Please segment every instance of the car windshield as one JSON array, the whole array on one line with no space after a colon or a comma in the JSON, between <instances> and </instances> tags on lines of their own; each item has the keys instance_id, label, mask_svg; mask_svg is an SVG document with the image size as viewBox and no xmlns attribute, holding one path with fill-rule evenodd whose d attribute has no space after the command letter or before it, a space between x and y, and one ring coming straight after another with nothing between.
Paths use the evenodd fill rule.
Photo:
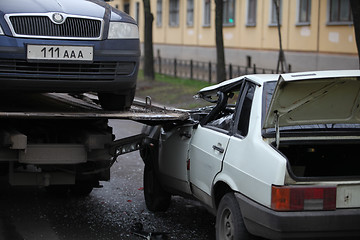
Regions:
<instances>
[{"instance_id":1,"label":"car windshield","mask_svg":"<svg viewBox=\"0 0 360 240\"><path fill-rule=\"evenodd\" d=\"M280 131L306 130L323 130L344 129L342 130L349 129L360 129L360 124L308 124L310 125L306 125L286 126L280 127ZM277 81L269 81L264 84L263 91L263 97L262 120L262 124L264 123L267 112L268 112L271 100L277 83ZM265 130L267 132L273 132L276 130L274 128L270 128Z\"/></svg>"}]
</instances>

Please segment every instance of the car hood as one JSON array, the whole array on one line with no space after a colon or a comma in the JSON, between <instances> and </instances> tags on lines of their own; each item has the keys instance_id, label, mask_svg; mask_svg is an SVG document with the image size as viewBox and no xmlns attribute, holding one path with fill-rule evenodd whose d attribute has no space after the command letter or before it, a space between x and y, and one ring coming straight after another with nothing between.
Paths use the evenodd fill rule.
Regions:
<instances>
[{"instance_id":1,"label":"car hood","mask_svg":"<svg viewBox=\"0 0 360 240\"><path fill-rule=\"evenodd\" d=\"M79 15L88 16L92 17L99 18L109 19L111 14L111 20L120 20L121 18L125 18L125 20L131 21L131 18L124 14L112 8L108 4L103 1L99 0L12 0L10 1L0 1L0 11L2 14L15 13L39 13L56 12L60 12L73 15Z\"/></svg>"},{"instance_id":2,"label":"car hood","mask_svg":"<svg viewBox=\"0 0 360 240\"><path fill-rule=\"evenodd\" d=\"M335 124L339 123L346 124L360 123L360 70L344 70L340 71L332 71L310 72L287 74L280 75L271 100L265 119L263 128L274 128L276 125L280 127L287 126L321 124Z\"/></svg>"}]
</instances>

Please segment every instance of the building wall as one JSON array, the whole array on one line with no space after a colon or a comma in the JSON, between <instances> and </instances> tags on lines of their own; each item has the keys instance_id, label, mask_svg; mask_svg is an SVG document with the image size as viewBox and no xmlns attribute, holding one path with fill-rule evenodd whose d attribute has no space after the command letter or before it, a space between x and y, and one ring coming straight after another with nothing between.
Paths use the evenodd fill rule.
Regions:
<instances>
[{"instance_id":1,"label":"building wall","mask_svg":"<svg viewBox=\"0 0 360 240\"><path fill-rule=\"evenodd\" d=\"M319 46L318 42L319 32L318 33L320 15L318 14L319 8L319 1L312 1L311 12L311 20L310 25L297 25L297 19L296 21L297 13L297 1L292 1L292 5L290 7L289 12L290 12L289 16L295 16L288 19L289 25L288 43L287 49L293 51L304 51L317 52Z\"/></svg>"},{"instance_id":2,"label":"building wall","mask_svg":"<svg viewBox=\"0 0 360 240\"><path fill-rule=\"evenodd\" d=\"M328 25L329 0L311 0L311 20L309 25L297 25L298 10L299 0L282 0L281 34L282 38L282 44L288 63L292 64L294 70L309 70L358 68L357 50L353 25ZM179 58L214 61L215 57L215 1L211 0L211 26L203 26L204 6L204 0L194 0L194 26L187 26L186 22L187 12L187 0L179 0L179 25L175 27L169 26L169 0L162 0L162 26L156 26L157 10L157 0L151 0L151 10L154 16L153 29L153 39L155 51L160 50L163 57L170 57L175 55ZM235 21L233 26L223 26L224 43L226 50L226 61L245 65L247 56L252 56L252 62L262 67L273 67L278 55L279 47L279 39L277 26L270 26L271 0L257 0L256 26L247 26L247 16L248 0L236 0L235 7ZM130 6L130 15L136 18L136 2L139 7L139 26L142 40L143 38L143 21L144 17L142 0L114 0L109 3L123 10L124 3L128 2Z\"/></svg>"}]
</instances>

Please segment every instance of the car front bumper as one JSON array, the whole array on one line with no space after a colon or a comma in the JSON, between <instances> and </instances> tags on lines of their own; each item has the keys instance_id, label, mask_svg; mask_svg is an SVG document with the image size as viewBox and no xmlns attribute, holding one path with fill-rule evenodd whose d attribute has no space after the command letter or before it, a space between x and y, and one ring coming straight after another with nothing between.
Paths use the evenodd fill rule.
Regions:
<instances>
[{"instance_id":1,"label":"car front bumper","mask_svg":"<svg viewBox=\"0 0 360 240\"><path fill-rule=\"evenodd\" d=\"M360 209L339 209L332 211L312 211L290 212L280 212L274 211L255 202L241 194L235 194L240 207L246 227L251 234L267 238L268 239L290 239L313 238L318 238L351 237L360 236Z\"/></svg>"},{"instance_id":2,"label":"car front bumper","mask_svg":"<svg viewBox=\"0 0 360 240\"><path fill-rule=\"evenodd\" d=\"M0 36L0 82L2 91L30 91L53 92L86 92L90 91L103 92L112 92L121 93L135 88L138 69L139 65L140 51L139 40L130 39L122 40L109 40L93 41L33 39L28 39L16 38L5 36ZM29 44L67 46L93 46L93 62L61 61L31 61L27 60L26 51L26 46Z\"/></svg>"}]
</instances>

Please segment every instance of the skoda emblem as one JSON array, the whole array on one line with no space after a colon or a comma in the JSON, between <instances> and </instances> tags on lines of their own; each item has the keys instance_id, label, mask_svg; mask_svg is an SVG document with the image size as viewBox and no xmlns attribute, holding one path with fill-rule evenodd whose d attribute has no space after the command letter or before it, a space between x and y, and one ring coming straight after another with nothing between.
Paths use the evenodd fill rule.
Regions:
<instances>
[{"instance_id":1,"label":"skoda emblem","mask_svg":"<svg viewBox=\"0 0 360 240\"><path fill-rule=\"evenodd\" d=\"M58 13L54 13L52 16L52 20L56 23L58 24L62 24L64 21L64 16L62 14Z\"/></svg>"}]
</instances>

